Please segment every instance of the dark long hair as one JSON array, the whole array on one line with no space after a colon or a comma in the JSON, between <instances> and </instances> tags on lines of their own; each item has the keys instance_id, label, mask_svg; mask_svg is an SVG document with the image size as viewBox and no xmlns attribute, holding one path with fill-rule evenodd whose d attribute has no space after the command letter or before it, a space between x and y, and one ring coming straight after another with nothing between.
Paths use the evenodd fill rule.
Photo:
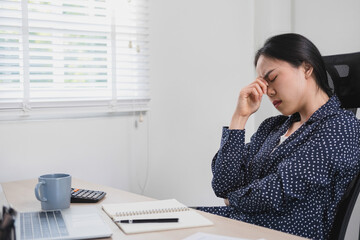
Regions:
<instances>
[{"instance_id":1,"label":"dark long hair","mask_svg":"<svg viewBox=\"0 0 360 240\"><path fill-rule=\"evenodd\" d=\"M256 68L258 60L261 55L267 57L285 61L295 67L299 67L301 64L305 63L310 64L313 68L313 74L314 74L316 83L329 97L333 95L331 88L329 87L325 65L322 57L319 51L315 45L309 40L303 36L298 34L292 33L283 34L274 36L266 40L264 46L258 50L255 56L255 61L254 63Z\"/></svg>"}]
</instances>

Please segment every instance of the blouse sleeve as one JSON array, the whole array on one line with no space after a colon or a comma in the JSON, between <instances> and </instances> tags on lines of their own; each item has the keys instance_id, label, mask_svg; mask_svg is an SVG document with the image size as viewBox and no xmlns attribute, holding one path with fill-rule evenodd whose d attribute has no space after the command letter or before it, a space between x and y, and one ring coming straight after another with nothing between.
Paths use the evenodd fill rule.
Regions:
<instances>
[{"instance_id":1,"label":"blouse sleeve","mask_svg":"<svg viewBox=\"0 0 360 240\"><path fill-rule=\"evenodd\" d=\"M218 151L213 160L212 165L213 177L212 184L215 194L219 197L226 198L227 194L234 191L245 184L245 177L247 157L247 150L249 145L245 146L245 130L230 130L224 126L220 150Z\"/></svg>"},{"instance_id":2,"label":"blouse sleeve","mask_svg":"<svg viewBox=\"0 0 360 240\"><path fill-rule=\"evenodd\" d=\"M228 194L244 186L248 185L247 176L248 163L258 151L268 134L274 127L274 126L279 124L279 118L281 118L283 123L284 119L282 115L277 117L273 117L266 120L260 125L259 129L251 138L251 142L245 145L245 130L231 130L226 127L223 128L221 144L220 149L214 157L212 163L212 169L213 175L212 186L215 193L218 197L227 198Z\"/></svg>"},{"instance_id":3,"label":"blouse sleeve","mask_svg":"<svg viewBox=\"0 0 360 240\"><path fill-rule=\"evenodd\" d=\"M281 211L285 209L288 202L304 198L310 193L323 188L330 188L334 180L338 175L342 175L341 181L345 188L352 177L350 174L359 169L359 161L360 157L359 148L360 142L359 123L351 124L347 122L332 121L324 124L315 129L310 138L295 152L289 157L285 159L280 163L276 172L261 179L252 182L245 186L243 185L236 190L228 193L227 198L229 199L230 205L242 212L254 213L272 210Z\"/></svg>"}]
</instances>

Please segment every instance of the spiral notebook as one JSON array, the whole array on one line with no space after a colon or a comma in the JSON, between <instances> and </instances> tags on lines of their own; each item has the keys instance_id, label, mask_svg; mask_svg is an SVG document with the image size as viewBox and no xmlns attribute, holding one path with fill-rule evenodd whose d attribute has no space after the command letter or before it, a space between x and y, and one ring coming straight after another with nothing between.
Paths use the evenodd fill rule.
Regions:
<instances>
[{"instance_id":1,"label":"spiral notebook","mask_svg":"<svg viewBox=\"0 0 360 240\"><path fill-rule=\"evenodd\" d=\"M145 232L159 231L185 228L209 226L214 224L209 220L194 210L187 207L173 198L168 200L160 200L140 202L109 204L103 204L102 208L119 227L124 233L129 234ZM120 223L117 221L124 220L149 219L156 219L159 218L178 218L179 222L159 223Z\"/></svg>"}]
</instances>

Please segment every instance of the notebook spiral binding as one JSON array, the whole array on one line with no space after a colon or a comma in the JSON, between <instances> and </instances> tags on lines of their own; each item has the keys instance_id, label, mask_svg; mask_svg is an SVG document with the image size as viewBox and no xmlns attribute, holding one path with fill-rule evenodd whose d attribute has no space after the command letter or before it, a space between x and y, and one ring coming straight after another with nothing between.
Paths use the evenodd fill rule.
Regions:
<instances>
[{"instance_id":1,"label":"notebook spiral binding","mask_svg":"<svg viewBox=\"0 0 360 240\"><path fill-rule=\"evenodd\" d=\"M117 217L132 216L150 214L166 213L173 212L177 212L188 211L191 209L187 207L181 207L177 208L173 208L155 209L139 211L120 212L116 212L115 215Z\"/></svg>"}]
</instances>

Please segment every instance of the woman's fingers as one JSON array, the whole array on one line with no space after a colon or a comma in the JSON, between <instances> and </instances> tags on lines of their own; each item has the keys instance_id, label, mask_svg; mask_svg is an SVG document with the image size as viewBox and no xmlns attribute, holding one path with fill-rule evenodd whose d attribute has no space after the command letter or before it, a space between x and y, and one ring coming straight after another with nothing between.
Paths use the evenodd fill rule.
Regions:
<instances>
[{"instance_id":1,"label":"woman's fingers","mask_svg":"<svg viewBox=\"0 0 360 240\"><path fill-rule=\"evenodd\" d=\"M258 94L257 95L260 100L262 96L264 93L265 93L261 87L258 83L255 83L254 86Z\"/></svg>"},{"instance_id":2,"label":"woman's fingers","mask_svg":"<svg viewBox=\"0 0 360 240\"><path fill-rule=\"evenodd\" d=\"M260 100L261 100L262 95L267 93L267 83L265 83L260 80L255 80L254 82L247 86L247 91L249 95L253 95L255 99Z\"/></svg>"},{"instance_id":3,"label":"woman's fingers","mask_svg":"<svg viewBox=\"0 0 360 240\"><path fill-rule=\"evenodd\" d=\"M262 93L255 87L253 87L252 92L253 97L254 95L254 99L258 100L261 99Z\"/></svg>"},{"instance_id":4,"label":"woman's fingers","mask_svg":"<svg viewBox=\"0 0 360 240\"><path fill-rule=\"evenodd\" d=\"M258 83L262 90L265 95L267 92L267 88L269 84L268 83L268 82L261 78L257 78L255 81L255 83Z\"/></svg>"},{"instance_id":5,"label":"woman's fingers","mask_svg":"<svg viewBox=\"0 0 360 240\"><path fill-rule=\"evenodd\" d=\"M258 78L251 83L242 89L239 96L237 107L235 114L239 116L248 116L255 112L259 108L262 98L263 94L267 94L267 90L268 84L264 79Z\"/></svg>"}]
</instances>

